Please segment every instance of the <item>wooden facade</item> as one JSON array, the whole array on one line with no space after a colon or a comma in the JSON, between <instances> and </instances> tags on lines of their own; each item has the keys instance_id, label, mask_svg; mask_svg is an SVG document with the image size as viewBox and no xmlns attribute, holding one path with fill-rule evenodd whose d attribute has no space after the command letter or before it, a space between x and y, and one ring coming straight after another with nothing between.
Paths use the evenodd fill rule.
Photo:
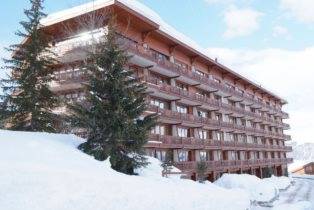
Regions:
<instances>
[{"instance_id":1,"label":"wooden facade","mask_svg":"<svg viewBox=\"0 0 314 210\"><path fill-rule=\"evenodd\" d=\"M291 147L285 146L285 142L292 139L282 131L291 127L282 121L290 116L281 109L286 101L205 55L176 37L161 30L161 26L153 20L119 1L110 1L106 3L77 14L65 15L59 18L48 18L44 23L43 29L54 37L52 48L62 65L56 67L55 75L56 79L51 85L51 89L62 97L70 101L84 101L84 93L81 86L87 79L79 68L81 61L87 56L82 49L90 44L80 36L89 32L79 27L78 21L92 12L101 13L107 11L108 7L117 15L117 26L121 45L131 57L127 68L133 71L135 75L141 77L148 87L149 96L146 101L150 104L147 113L159 113L158 125L152 131L148 142L146 146L147 154L165 160L167 153L171 153L174 164L194 180L197 176L196 167L198 161L205 161L208 167L208 179L213 180L225 172L234 173L250 173L261 177L265 168L273 168L276 175L283 175L288 163L293 161L286 157L286 153L292 151ZM64 30L64 25L74 27L77 34L67 34Z\"/></svg>"}]
</instances>

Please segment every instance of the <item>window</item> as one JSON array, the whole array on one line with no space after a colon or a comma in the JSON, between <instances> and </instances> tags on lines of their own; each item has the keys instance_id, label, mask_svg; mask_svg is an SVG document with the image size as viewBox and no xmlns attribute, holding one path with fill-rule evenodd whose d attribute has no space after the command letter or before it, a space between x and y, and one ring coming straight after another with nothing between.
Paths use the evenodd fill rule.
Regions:
<instances>
[{"instance_id":1,"label":"window","mask_svg":"<svg viewBox=\"0 0 314 210\"><path fill-rule=\"evenodd\" d=\"M241 124L242 126L246 126L246 120L245 119L241 119Z\"/></svg>"},{"instance_id":2,"label":"window","mask_svg":"<svg viewBox=\"0 0 314 210\"><path fill-rule=\"evenodd\" d=\"M197 113L199 117L207 118L208 117L208 113L202 110L198 110Z\"/></svg>"},{"instance_id":3,"label":"window","mask_svg":"<svg viewBox=\"0 0 314 210\"><path fill-rule=\"evenodd\" d=\"M236 88L232 85L228 83L225 83L225 86L230 89L234 89Z\"/></svg>"},{"instance_id":4,"label":"window","mask_svg":"<svg viewBox=\"0 0 314 210\"><path fill-rule=\"evenodd\" d=\"M244 134L239 134L239 136L238 136L240 141L246 143L247 141L247 136Z\"/></svg>"},{"instance_id":5,"label":"window","mask_svg":"<svg viewBox=\"0 0 314 210\"><path fill-rule=\"evenodd\" d=\"M222 141L223 139L223 133L219 131L218 132L217 130L216 135L218 141Z\"/></svg>"},{"instance_id":6,"label":"window","mask_svg":"<svg viewBox=\"0 0 314 210\"><path fill-rule=\"evenodd\" d=\"M188 161L188 152L183 150L179 150L178 153L178 161L181 162Z\"/></svg>"},{"instance_id":7,"label":"window","mask_svg":"<svg viewBox=\"0 0 314 210\"><path fill-rule=\"evenodd\" d=\"M222 101L222 97L220 95L216 95L215 93L214 98L214 99L220 102Z\"/></svg>"},{"instance_id":8,"label":"window","mask_svg":"<svg viewBox=\"0 0 314 210\"><path fill-rule=\"evenodd\" d=\"M168 56L165 55L155 50L151 49L153 55L157 61L161 61L162 62L166 60L168 60Z\"/></svg>"},{"instance_id":9,"label":"window","mask_svg":"<svg viewBox=\"0 0 314 210\"><path fill-rule=\"evenodd\" d=\"M236 118L231 116L229 116L229 122L232 124L236 124Z\"/></svg>"},{"instance_id":10,"label":"window","mask_svg":"<svg viewBox=\"0 0 314 210\"><path fill-rule=\"evenodd\" d=\"M234 140L234 141L238 142L238 134L236 133L233 134Z\"/></svg>"},{"instance_id":11,"label":"window","mask_svg":"<svg viewBox=\"0 0 314 210\"><path fill-rule=\"evenodd\" d=\"M253 128L256 128L257 127L257 123L256 122L252 122L254 123L251 123Z\"/></svg>"},{"instance_id":12,"label":"window","mask_svg":"<svg viewBox=\"0 0 314 210\"><path fill-rule=\"evenodd\" d=\"M213 79L214 81L215 82L220 84L221 82L221 80L217 78L214 77Z\"/></svg>"},{"instance_id":13,"label":"window","mask_svg":"<svg viewBox=\"0 0 314 210\"><path fill-rule=\"evenodd\" d=\"M205 73L197 69L195 69L191 70L197 74L198 75L206 77L204 76L206 76Z\"/></svg>"},{"instance_id":14,"label":"window","mask_svg":"<svg viewBox=\"0 0 314 210\"><path fill-rule=\"evenodd\" d=\"M188 86L182 83L177 83L176 86L178 88L185 91L188 91Z\"/></svg>"},{"instance_id":15,"label":"window","mask_svg":"<svg viewBox=\"0 0 314 210\"><path fill-rule=\"evenodd\" d=\"M151 99L150 104L154 106L156 106L162 109L166 108L165 107L165 103L157 99Z\"/></svg>"},{"instance_id":16,"label":"window","mask_svg":"<svg viewBox=\"0 0 314 210\"><path fill-rule=\"evenodd\" d=\"M236 102L231 100L228 100L228 104L234 107L236 106Z\"/></svg>"},{"instance_id":17,"label":"window","mask_svg":"<svg viewBox=\"0 0 314 210\"><path fill-rule=\"evenodd\" d=\"M237 87L234 89L241 94L243 95L244 93L245 92Z\"/></svg>"},{"instance_id":18,"label":"window","mask_svg":"<svg viewBox=\"0 0 314 210\"><path fill-rule=\"evenodd\" d=\"M206 96L207 95L203 92L201 91L197 91L199 92L195 92L197 93L195 94L201 98Z\"/></svg>"},{"instance_id":19,"label":"window","mask_svg":"<svg viewBox=\"0 0 314 210\"><path fill-rule=\"evenodd\" d=\"M175 64L180 67L184 69L188 69L188 65L180 61L176 60L175 59Z\"/></svg>"},{"instance_id":20,"label":"window","mask_svg":"<svg viewBox=\"0 0 314 210\"><path fill-rule=\"evenodd\" d=\"M187 107L179 105L177 105L177 112L186 114L188 110Z\"/></svg>"},{"instance_id":21,"label":"window","mask_svg":"<svg viewBox=\"0 0 314 210\"><path fill-rule=\"evenodd\" d=\"M258 142L258 140L256 136L254 136L253 139L253 143L257 144Z\"/></svg>"},{"instance_id":22,"label":"window","mask_svg":"<svg viewBox=\"0 0 314 210\"><path fill-rule=\"evenodd\" d=\"M205 130L199 130L198 132L200 140L201 139L207 139L207 131Z\"/></svg>"},{"instance_id":23,"label":"window","mask_svg":"<svg viewBox=\"0 0 314 210\"><path fill-rule=\"evenodd\" d=\"M186 128L179 127L177 128L178 134L178 136L181 137L188 137L188 129Z\"/></svg>"},{"instance_id":24,"label":"window","mask_svg":"<svg viewBox=\"0 0 314 210\"><path fill-rule=\"evenodd\" d=\"M156 151L156 153L155 158L159 159L161 161L166 161L166 151Z\"/></svg>"},{"instance_id":25,"label":"window","mask_svg":"<svg viewBox=\"0 0 314 210\"><path fill-rule=\"evenodd\" d=\"M222 121L222 114L218 113L215 114L215 119L218 121Z\"/></svg>"},{"instance_id":26,"label":"window","mask_svg":"<svg viewBox=\"0 0 314 210\"><path fill-rule=\"evenodd\" d=\"M153 78L148 82L150 82L157 85L162 84L169 84L168 78L167 80L166 78L156 74L152 73L150 73L151 78Z\"/></svg>"},{"instance_id":27,"label":"window","mask_svg":"<svg viewBox=\"0 0 314 210\"><path fill-rule=\"evenodd\" d=\"M233 133L229 133L228 132L230 141L234 141L234 137Z\"/></svg>"},{"instance_id":28,"label":"window","mask_svg":"<svg viewBox=\"0 0 314 210\"><path fill-rule=\"evenodd\" d=\"M151 130L151 134L164 135L165 135L165 126L161 125L157 125Z\"/></svg>"},{"instance_id":29,"label":"window","mask_svg":"<svg viewBox=\"0 0 314 210\"><path fill-rule=\"evenodd\" d=\"M208 155L206 151L200 151L199 156L200 154L200 160L203 161L208 161Z\"/></svg>"}]
</instances>

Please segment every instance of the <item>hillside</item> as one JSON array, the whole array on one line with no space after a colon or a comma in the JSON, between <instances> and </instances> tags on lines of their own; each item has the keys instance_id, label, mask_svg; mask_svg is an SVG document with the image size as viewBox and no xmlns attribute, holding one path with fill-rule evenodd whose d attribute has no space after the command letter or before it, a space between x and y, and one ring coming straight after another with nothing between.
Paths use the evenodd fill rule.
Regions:
<instances>
[{"instance_id":1,"label":"hillside","mask_svg":"<svg viewBox=\"0 0 314 210\"><path fill-rule=\"evenodd\" d=\"M291 154L294 159L299 160L313 160L314 162L314 143L306 143L299 145L293 144L293 152Z\"/></svg>"},{"instance_id":2,"label":"hillside","mask_svg":"<svg viewBox=\"0 0 314 210\"><path fill-rule=\"evenodd\" d=\"M292 142L293 151L290 153L288 153L289 157L292 157L294 160L294 162L288 166L290 171L295 169L301 166L310 162L314 161L314 143L307 143L298 145L294 142L293 144Z\"/></svg>"}]
</instances>

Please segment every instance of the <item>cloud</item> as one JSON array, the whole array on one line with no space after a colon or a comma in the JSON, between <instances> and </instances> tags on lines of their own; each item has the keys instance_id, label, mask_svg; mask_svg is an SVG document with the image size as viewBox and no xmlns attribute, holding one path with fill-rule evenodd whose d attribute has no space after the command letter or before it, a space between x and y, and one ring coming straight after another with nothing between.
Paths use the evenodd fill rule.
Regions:
<instances>
[{"instance_id":1,"label":"cloud","mask_svg":"<svg viewBox=\"0 0 314 210\"><path fill-rule=\"evenodd\" d=\"M224 16L224 21L226 25L227 29L224 33L224 37L227 38L231 38L245 36L252 34L254 32L259 29L259 20L263 13L257 11L249 8L241 9L236 8L238 7L233 6L231 7L225 11Z\"/></svg>"},{"instance_id":2,"label":"cloud","mask_svg":"<svg viewBox=\"0 0 314 210\"><path fill-rule=\"evenodd\" d=\"M235 0L227 0L223 1L219 0L203 0L207 3L212 4L222 3L229 2L227 3L235 2Z\"/></svg>"},{"instance_id":3,"label":"cloud","mask_svg":"<svg viewBox=\"0 0 314 210\"><path fill-rule=\"evenodd\" d=\"M280 5L282 9L288 12L294 17L298 19L300 21L306 23L314 23L314 1L312 0L280 0Z\"/></svg>"},{"instance_id":4,"label":"cloud","mask_svg":"<svg viewBox=\"0 0 314 210\"><path fill-rule=\"evenodd\" d=\"M287 122L291 124L292 129L288 132L292 135L293 140L300 142L314 142L313 132L314 124L314 108L313 110L314 99L313 95L314 85L313 81L314 75L313 67L314 65L314 46L303 50L293 51L278 49L250 50L240 50L221 48L212 48L208 50L210 57L217 57L219 62L231 67L238 72L247 77L262 84L262 86L268 89L276 94L281 96L288 100L288 104L283 108L290 113L290 118Z\"/></svg>"},{"instance_id":5,"label":"cloud","mask_svg":"<svg viewBox=\"0 0 314 210\"><path fill-rule=\"evenodd\" d=\"M239 3L237 4L249 3L252 1L250 0L204 0L206 3L211 4L222 4L226 5L230 4L234 4Z\"/></svg>"},{"instance_id":6,"label":"cloud","mask_svg":"<svg viewBox=\"0 0 314 210\"><path fill-rule=\"evenodd\" d=\"M290 34L287 28L284 27L279 25L277 25L273 27L273 34L272 32L273 37L285 38L289 39L290 38Z\"/></svg>"}]
</instances>

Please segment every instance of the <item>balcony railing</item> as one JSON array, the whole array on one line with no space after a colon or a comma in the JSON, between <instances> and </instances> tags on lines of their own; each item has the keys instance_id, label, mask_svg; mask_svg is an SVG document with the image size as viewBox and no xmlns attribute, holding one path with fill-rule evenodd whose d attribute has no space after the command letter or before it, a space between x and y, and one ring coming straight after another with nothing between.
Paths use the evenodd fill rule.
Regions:
<instances>
[{"instance_id":1,"label":"balcony railing","mask_svg":"<svg viewBox=\"0 0 314 210\"><path fill-rule=\"evenodd\" d=\"M207 170L209 171L214 170L223 170L233 168L242 168L247 167L266 166L278 164L287 164L292 162L292 158L281 158L279 159L264 159L244 160L224 160L206 161ZM183 162L175 162L174 165L176 167L183 171L196 171L197 166L197 162L195 161L185 161Z\"/></svg>"},{"instance_id":2,"label":"balcony railing","mask_svg":"<svg viewBox=\"0 0 314 210\"><path fill-rule=\"evenodd\" d=\"M279 127L283 127L283 123L275 120L268 117L259 115L256 113L251 112L247 110L241 109L243 108L233 106L229 104L223 103L219 101L203 96L184 90L181 89L164 83L160 83L157 79L150 77L144 77L143 80L148 83L149 86L162 92L175 95L182 98L186 98L186 99L195 101L202 104L207 104L212 107L218 109L223 109L227 111L231 111L238 114L246 116L248 116L266 121L275 124ZM288 126L288 123L284 125Z\"/></svg>"},{"instance_id":3,"label":"balcony railing","mask_svg":"<svg viewBox=\"0 0 314 210\"><path fill-rule=\"evenodd\" d=\"M240 131L248 133L246 132L257 134L263 136L275 138L284 139L288 138L288 136L284 134L276 133L272 132L268 132L264 130L251 127L246 127L241 125L233 124L228 122L218 121L213 119L196 116L191 114L181 113L174 111L166 109L162 109L156 106L150 105L148 107L148 111L159 113L160 117L163 119L186 122L190 124L196 124L211 126L214 128L218 128L216 127Z\"/></svg>"},{"instance_id":4,"label":"balcony railing","mask_svg":"<svg viewBox=\"0 0 314 210\"><path fill-rule=\"evenodd\" d=\"M195 72L191 71L191 68L185 69L173 63L166 59L161 59L157 58L156 53L151 50L144 47L128 39L123 39L124 45L127 46L127 50L132 53L138 55L147 59L168 70L180 75L188 77L201 83L221 91L227 94L237 96L249 101L254 104L258 104L261 107L263 107L278 113L282 115L286 118L288 117L288 114L284 112L279 108L269 105L247 94L240 92L233 88L229 88L223 84L217 82L209 76L204 76L200 75Z\"/></svg>"},{"instance_id":5,"label":"balcony railing","mask_svg":"<svg viewBox=\"0 0 314 210\"><path fill-rule=\"evenodd\" d=\"M150 134L149 139L149 143L148 141L147 147L153 146L154 147L160 147L175 148L173 147L181 148L202 149L210 147L217 148L220 146L220 141L207 139L206 140L197 138L193 138L174 136L164 135Z\"/></svg>"},{"instance_id":6,"label":"balcony railing","mask_svg":"<svg viewBox=\"0 0 314 210\"><path fill-rule=\"evenodd\" d=\"M236 89L230 88L223 84L217 83L214 79L207 75L206 76L200 75L195 72L191 71L191 68L185 69L173 63L166 59L161 59L155 54L158 52L147 49L133 41L132 40L121 37L120 36L119 40L124 47L130 52L150 60L154 62L158 65L169 70L174 72L180 75L186 76L203 84L204 84L231 95L237 96L249 101L254 104L258 104L260 106L276 112L285 118L288 118L288 114L284 112L279 108L269 105L255 98L251 95L237 91ZM70 52L75 49L84 48L90 46L93 42L90 40L84 40L80 37L76 37L71 39L65 40L56 44L56 46L52 47L52 51L59 56L62 56ZM100 34L97 39L101 38Z\"/></svg>"},{"instance_id":7,"label":"balcony railing","mask_svg":"<svg viewBox=\"0 0 314 210\"><path fill-rule=\"evenodd\" d=\"M79 69L75 69L77 70L58 71L53 72L54 80L55 81L60 84L71 83L75 83L84 82L88 80L88 78L86 74L83 70Z\"/></svg>"},{"instance_id":8,"label":"balcony railing","mask_svg":"<svg viewBox=\"0 0 314 210\"><path fill-rule=\"evenodd\" d=\"M149 147L172 148L176 148L199 149L219 149L227 147L232 149L249 150L259 149L265 151L288 151L286 152L292 151L292 147L289 146L273 145L266 144L250 143L235 141L221 141L210 139L202 139L191 137L183 137L164 135L150 134L148 143L145 147Z\"/></svg>"}]
</instances>

